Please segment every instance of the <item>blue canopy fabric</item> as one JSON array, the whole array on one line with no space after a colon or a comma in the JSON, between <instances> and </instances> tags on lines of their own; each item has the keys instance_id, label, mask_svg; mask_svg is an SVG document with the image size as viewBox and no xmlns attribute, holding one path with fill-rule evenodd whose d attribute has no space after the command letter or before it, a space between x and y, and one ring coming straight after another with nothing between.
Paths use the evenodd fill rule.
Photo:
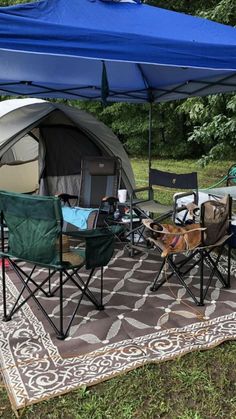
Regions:
<instances>
[{"instance_id":1,"label":"blue canopy fabric","mask_svg":"<svg viewBox=\"0 0 236 419\"><path fill-rule=\"evenodd\" d=\"M94 0L44 0L32 3L0 8L0 95L16 95L49 98L86 99L134 102L159 102L223 92L231 92L236 90L236 28L217 23L204 19L146 5L137 3Z\"/></svg>"}]
</instances>

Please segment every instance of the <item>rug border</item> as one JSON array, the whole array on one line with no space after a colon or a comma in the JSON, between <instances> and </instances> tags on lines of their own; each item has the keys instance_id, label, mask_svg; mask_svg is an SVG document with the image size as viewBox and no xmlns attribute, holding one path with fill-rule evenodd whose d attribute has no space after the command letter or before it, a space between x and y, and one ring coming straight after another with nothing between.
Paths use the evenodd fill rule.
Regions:
<instances>
[{"instance_id":1,"label":"rug border","mask_svg":"<svg viewBox=\"0 0 236 419\"><path fill-rule=\"evenodd\" d=\"M2 371L3 380L14 412L30 405L38 403L42 401L48 400L54 397L60 396L83 387L89 387L97 384L140 367L151 363L155 364L169 360L179 358L186 354L201 350L207 350L216 347L226 341L231 341L236 340L236 321L235 324L235 331L233 334L216 337L212 343L208 343L211 333L205 334L206 341L201 344L195 345L191 350L190 346L185 348L181 348L174 354L168 354L161 357L151 357L146 354L138 360L132 360L125 365L121 371L113 371L103 374L92 382L82 383L62 391L58 390L50 395L50 394L37 398L25 400L24 403L18 403L11 388L7 371L7 369ZM206 329L210 326L216 325L221 326L224 321L236 320L236 313L232 313L226 316L222 316L203 322L196 323L180 328L174 328L166 330L161 330L155 333L136 338L135 340L147 340L147 344L156 337L164 337L168 334L177 334L176 336L184 335L182 334L191 332L193 340L198 333L200 329ZM96 356L100 352L106 353L112 349L112 352L119 348L114 349L114 343L105 347L86 354L82 356L88 358ZM138 347L137 343L130 345L129 340L118 342L117 346L125 345L127 343L126 349L130 347L135 347L140 350L143 350L142 346ZM68 359L70 363L74 359L78 360L81 356L77 357L69 358L60 358L64 361ZM2 354L0 350L1 362L3 361ZM211 334L214 336L215 332ZM15 365L13 369L17 368Z\"/></svg>"}]
</instances>

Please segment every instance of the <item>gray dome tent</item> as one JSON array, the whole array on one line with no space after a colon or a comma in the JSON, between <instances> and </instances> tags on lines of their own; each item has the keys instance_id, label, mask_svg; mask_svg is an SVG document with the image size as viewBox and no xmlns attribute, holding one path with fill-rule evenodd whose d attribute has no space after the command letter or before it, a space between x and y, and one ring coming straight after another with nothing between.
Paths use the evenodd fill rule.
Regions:
<instances>
[{"instance_id":1,"label":"gray dome tent","mask_svg":"<svg viewBox=\"0 0 236 419\"><path fill-rule=\"evenodd\" d=\"M109 128L89 114L77 108L57 103L53 103L39 99L12 99L0 102L0 188L15 190L21 192L28 192L35 188L36 170L38 174L40 194L53 194L65 192L73 194L78 193L78 182L81 158L85 156L118 156L122 162L122 186L130 191L135 186L133 171L128 157L120 141Z\"/></svg>"}]
</instances>

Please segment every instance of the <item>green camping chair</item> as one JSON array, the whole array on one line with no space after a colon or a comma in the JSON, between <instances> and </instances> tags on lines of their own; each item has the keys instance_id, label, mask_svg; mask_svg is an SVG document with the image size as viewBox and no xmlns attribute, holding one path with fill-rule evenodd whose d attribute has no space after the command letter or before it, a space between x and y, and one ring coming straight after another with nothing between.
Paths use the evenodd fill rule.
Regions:
<instances>
[{"instance_id":1,"label":"green camping chair","mask_svg":"<svg viewBox=\"0 0 236 419\"><path fill-rule=\"evenodd\" d=\"M12 317L31 297L52 326L59 339L65 339L68 335L70 328L78 310L83 297L87 297L99 311L103 309L102 295L103 285L103 266L107 265L113 253L114 247L114 234L109 230L104 228L91 230L75 231L69 234L74 238L85 241L85 246L74 249L69 248L67 241L68 235L62 234L63 222L60 199L55 197L34 196L12 193L2 191L0 195L1 225L1 247L0 256L2 260L2 272L4 320L9 321ZM7 312L7 298L5 264L6 259L8 261L23 285L13 306ZM81 291L76 307L70 315L66 325L63 316L63 289L65 284L69 279ZM48 315L46 304L42 305L39 296L43 294L44 299L58 294L59 304L59 320L58 324ZM99 300L88 288L96 268L101 268L101 274ZM37 266L45 268L45 278L39 281L35 280L33 274ZM83 267L90 271L85 281L81 277L78 271ZM27 262L32 266L31 273L22 267L21 261ZM57 273L59 277L59 285L53 287L51 280ZM5 239L5 227L8 227L8 240Z\"/></svg>"}]
</instances>

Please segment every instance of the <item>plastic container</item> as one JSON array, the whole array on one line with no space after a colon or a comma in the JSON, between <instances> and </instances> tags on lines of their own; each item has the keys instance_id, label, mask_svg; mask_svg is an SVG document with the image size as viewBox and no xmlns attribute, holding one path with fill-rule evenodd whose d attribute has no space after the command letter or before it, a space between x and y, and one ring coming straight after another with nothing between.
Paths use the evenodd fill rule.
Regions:
<instances>
[{"instance_id":1,"label":"plastic container","mask_svg":"<svg viewBox=\"0 0 236 419\"><path fill-rule=\"evenodd\" d=\"M119 189L118 192L118 198L120 203L125 203L127 199L127 190L125 189Z\"/></svg>"}]
</instances>

